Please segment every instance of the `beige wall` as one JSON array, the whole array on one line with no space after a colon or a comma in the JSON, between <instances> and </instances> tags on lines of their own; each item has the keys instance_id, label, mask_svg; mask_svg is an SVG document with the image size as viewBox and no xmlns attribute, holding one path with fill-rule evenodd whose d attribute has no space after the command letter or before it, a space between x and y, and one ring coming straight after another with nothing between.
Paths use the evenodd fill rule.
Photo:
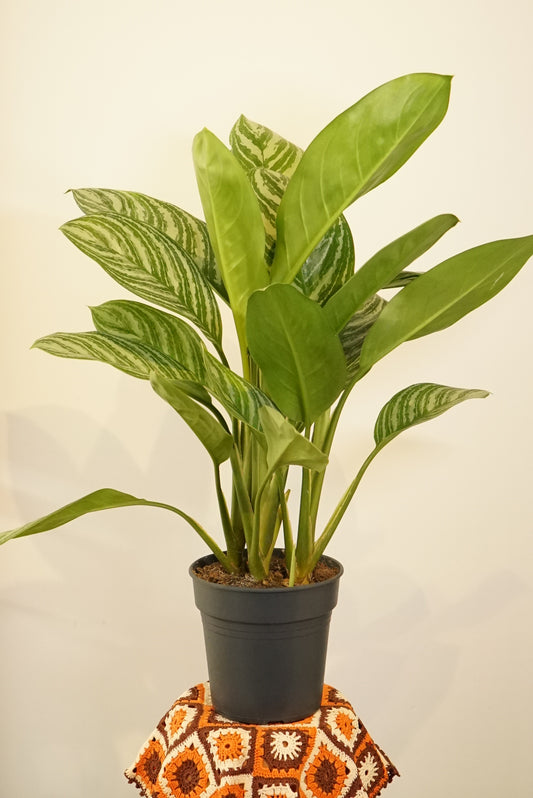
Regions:
<instances>
[{"instance_id":1,"label":"beige wall","mask_svg":"<svg viewBox=\"0 0 533 798\"><path fill-rule=\"evenodd\" d=\"M99 365L55 359L28 348L36 337L57 330L88 329L88 307L124 293L56 231L62 222L77 215L67 187L100 186L139 190L200 213L190 154L191 137L205 124L223 138L241 111L304 145L329 119L379 83L413 70L455 74L451 108L446 122L401 172L349 211L360 263L385 243L436 213L455 212L463 222L433 250L438 259L487 240L533 233L532 213L531 6L526 0L486 0L338 2L184 2L9 0L3 3L1 108L2 345L0 529L16 526L103 485L183 506L212 528L216 523L214 498L203 475L207 462L187 431L146 385ZM492 390L491 399L466 405L396 441L374 464L331 549L347 566L332 630L328 678L349 696L371 732L396 762L403 776L389 791L397 798L531 796L532 534L532 264L498 298L447 332L403 347L376 368L351 401L334 456L326 500L331 507L371 445L372 424L380 407L400 387L423 380ZM187 565L203 548L186 526L158 510L138 509L99 514L49 535L10 543L0 553L1 796L23 798L117 798L133 794L120 775L154 724L180 692L205 676L201 637L187 574Z\"/></svg>"}]
</instances>

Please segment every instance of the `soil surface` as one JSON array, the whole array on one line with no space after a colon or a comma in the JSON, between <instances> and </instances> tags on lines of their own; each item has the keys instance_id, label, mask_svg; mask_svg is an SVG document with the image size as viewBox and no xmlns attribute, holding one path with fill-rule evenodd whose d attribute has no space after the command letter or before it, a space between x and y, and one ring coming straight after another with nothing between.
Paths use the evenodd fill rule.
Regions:
<instances>
[{"instance_id":1,"label":"soil surface","mask_svg":"<svg viewBox=\"0 0 533 798\"><path fill-rule=\"evenodd\" d=\"M276 588L289 586L289 577L283 556L275 553L272 557L270 571L267 578L261 582L257 581L248 573L237 575L228 573L218 561L211 564L199 567L195 571L198 577L210 582L233 586L251 588ZM324 581L337 575L338 569L326 559L321 559L310 576L309 583L314 583Z\"/></svg>"}]
</instances>

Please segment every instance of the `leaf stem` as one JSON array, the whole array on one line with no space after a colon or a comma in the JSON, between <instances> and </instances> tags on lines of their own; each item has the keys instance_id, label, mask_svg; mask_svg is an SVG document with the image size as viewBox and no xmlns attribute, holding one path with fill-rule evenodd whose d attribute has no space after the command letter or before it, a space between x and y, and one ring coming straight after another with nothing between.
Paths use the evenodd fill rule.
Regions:
<instances>
[{"instance_id":1,"label":"leaf stem","mask_svg":"<svg viewBox=\"0 0 533 798\"><path fill-rule=\"evenodd\" d=\"M361 480L370 464L388 441L384 441L375 447L366 459L352 482L343 495L322 533L316 543L311 560L311 569L316 565L337 528L353 497L359 485Z\"/></svg>"},{"instance_id":2,"label":"leaf stem","mask_svg":"<svg viewBox=\"0 0 533 798\"><path fill-rule=\"evenodd\" d=\"M230 460L233 476L233 483L236 497L240 512L246 545L249 551L252 545L252 540L254 517L253 509L250 500L249 494L246 486L243 472L241 456L235 443L230 456Z\"/></svg>"},{"instance_id":3,"label":"leaf stem","mask_svg":"<svg viewBox=\"0 0 533 798\"><path fill-rule=\"evenodd\" d=\"M235 573L235 569L228 556L224 553L205 529L189 515L174 506L158 502L149 502L150 506L166 509L178 515L190 525L204 541L224 567L230 572Z\"/></svg>"},{"instance_id":4,"label":"leaf stem","mask_svg":"<svg viewBox=\"0 0 533 798\"><path fill-rule=\"evenodd\" d=\"M228 559L233 563L233 569L240 570L242 565L243 543L245 541L240 541L233 526L224 493L222 487L220 475L220 467L216 464L214 464L216 492L222 526L225 539Z\"/></svg>"}]
</instances>

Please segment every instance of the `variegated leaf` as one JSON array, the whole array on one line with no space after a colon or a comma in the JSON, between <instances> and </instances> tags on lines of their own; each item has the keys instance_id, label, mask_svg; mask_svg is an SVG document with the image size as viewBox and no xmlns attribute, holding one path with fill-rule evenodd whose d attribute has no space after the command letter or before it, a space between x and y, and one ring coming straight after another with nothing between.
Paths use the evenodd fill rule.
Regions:
<instances>
[{"instance_id":1,"label":"variegated leaf","mask_svg":"<svg viewBox=\"0 0 533 798\"><path fill-rule=\"evenodd\" d=\"M420 383L408 387L400 391L392 397L382 409L377 419L374 431L374 437L376 445L383 445L395 437L404 430L438 416L460 403L468 399L488 397L489 393L485 390L473 389L463 389L429 383Z\"/></svg>"},{"instance_id":2,"label":"variegated leaf","mask_svg":"<svg viewBox=\"0 0 533 798\"><path fill-rule=\"evenodd\" d=\"M191 257L195 264L219 294L227 301L227 296L210 242L206 223L174 205L140 193L135 192L96 188L83 188L71 190L75 200L81 210L88 215L113 213L146 223L168 236L185 250Z\"/></svg>"},{"instance_id":3,"label":"variegated leaf","mask_svg":"<svg viewBox=\"0 0 533 798\"><path fill-rule=\"evenodd\" d=\"M355 253L353 240L350 228L344 216L341 215L308 257L293 282L307 296L323 305L337 292L354 273L355 259Z\"/></svg>"},{"instance_id":4,"label":"variegated leaf","mask_svg":"<svg viewBox=\"0 0 533 798\"><path fill-rule=\"evenodd\" d=\"M61 229L64 233L79 249L97 262L118 283L142 298L180 314L194 322L217 348L221 347L222 328L219 309L211 287L184 249L154 228L146 224L115 214L100 214L80 218L66 223Z\"/></svg>"},{"instance_id":5,"label":"variegated leaf","mask_svg":"<svg viewBox=\"0 0 533 798\"><path fill-rule=\"evenodd\" d=\"M172 359L190 374L196 383L205 384L206 371L205 360L206 349L199 335L182 319L150 306L129 300L115 300L90 309L95 327L99 332L124 340L140 343Z\"/></svg>"},{"instance_id":6,"label":"variegated leaf","mask_svg":"<svg viewBox=\"0 0 533 798\"><path fill-rule=\"evenodd\" d=\"M376 294L363 305L362 309L355 313L343 329L339 335L346 358L348 377L348 383L352 382L358 370L361 349L366 335L380 314L387 303L383 298Z\"/></svg>"},{"instance_id":7,"label":"variegated leaf","mask_svg":"<svg viewBox=\"0 0 533 798\"><path fill-rule=\"evenodd\" d=\"M192 380L193 376L189 371L164 354L136 341L117 338L100 332L91 331L78 333L55 333L38 339L32 346L55 356L67 358L89 360L106 363L134 377L148 380L154 371L172 379Z\"/></svg>"},{"instance_id":8,"label":"variegated leaf","mask_svg":"<svg viewBox=\"0 0 533 798\"><path fill-rule=\"evenodd\" d=\"M131 301L113 301L92 309L93 319L98 330L126 343L134 343L168 359L186 371L189 376L183 377L204 386L222 405L230 414L258 429L260 425L258 410L260 406L272 404L266 395L222 364L208 352L200 337L187 325L179 319L155 308ZM159 369L154 368L158 373L162 373Z\"/></svg>"},{"instance_id":9,"label":"variegated leaf","mask_svg":"<svg viewBox=\"0 0 533 798\"><path fill-rule=\"evenodd\" d=\"M207 352L206 366L207 370L206 384L208 389L221 403L231 415L243 421L257 430L261 430L259 410L262 406L273 406L273 402L269 399L267 395L221 363Z\"/></svg>"},{"instance_id":10,"label":"variegated leaf","mask_svg":"<svg viewBox=\"0 0 533 798\"><path fill-rule=\"evenodd\" d=\"M248 174L254 192L258 200L263 219L265 231L265 260L269 267L274 259L276 240L276 221L277 211L289 178L280 173L262 167L253 169Z\"/></svg>"},{"instance_id":11,"label":"variegated leaf","mask_svg":"<svg viewBox=\"0 0 533 798\"><path fill-rule=\"evenodd\" d=\"M241 115L230 132L230 143L233 153L244 169L248 171L258 167L263 167L288 176L292 175L301 158L303 153L301 149L270 129Z\"/></svg>"},{"instance_id":12,"label":"variegated leaf","mask_svg":"<svg viewBox=\"0 0 533 798\"><path fill-rule=\"evenodd\" d=\"M323 304L353 275L355 260L354 247L351 232L345 217L341 216L333 225L306 260L300 271L294 279L294 284L308 297ZM288 181L286 176L264 168L256 168L248 174L261 209L265 231L265 260L270 267L274 256L276 243L276 223L277 211Z\"/></svg>"}]
</instances>

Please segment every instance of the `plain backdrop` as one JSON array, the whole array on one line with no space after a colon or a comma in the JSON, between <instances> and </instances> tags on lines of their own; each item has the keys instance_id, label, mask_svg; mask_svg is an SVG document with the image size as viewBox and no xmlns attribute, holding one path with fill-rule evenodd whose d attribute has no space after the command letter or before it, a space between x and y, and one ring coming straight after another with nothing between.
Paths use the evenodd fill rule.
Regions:
<instances>
[{"instance_id":1,"label":"plain backdrop","mask_svg":"<svg viewBox=\"0 0 533 798\"><path fill-rule=\"evenodd\" d=\"M29 348L37 337L58 330L77 331L91 328L88 306L128 295L57 231L62 222L79 215L67 188L98 186L142 191L201 215L191 159L191 138L205 125L224 140L241 112L304 146L335 115L382 82L412 71L431 71L455 75L448 118L399 173L348 210L360 264L386 243L437 213L454 212L463 220L421 262L422 268L484 241L532 234L532 7L529 0L447 0L293 2L121 0L4 0L1 7L1 254L0 530L19 525L104 485L183 507L214 531L218 524L208 459L186 428L146 384L99 364L57 359ZM334 451L323 505L325 518L371 447L374 418L392 393L418 380L489 389L491 398L468 403L399 437L373 464L329 551L345 563L340 602L333 618L327 679L348 696L375 739L389 754L403 775L385 791L392 798L531 796L533 560L531 370L533 261L497 298L449 330L402 347L375 368L349 402ZM206 549L185 524L163 511L139 507L96 514L49 534L8 543L0 552L0 798L117 798L134 794L121 774L163 713L183 690L206 677L201 630L186 569Z\"/></svg>"}]
</instances>

